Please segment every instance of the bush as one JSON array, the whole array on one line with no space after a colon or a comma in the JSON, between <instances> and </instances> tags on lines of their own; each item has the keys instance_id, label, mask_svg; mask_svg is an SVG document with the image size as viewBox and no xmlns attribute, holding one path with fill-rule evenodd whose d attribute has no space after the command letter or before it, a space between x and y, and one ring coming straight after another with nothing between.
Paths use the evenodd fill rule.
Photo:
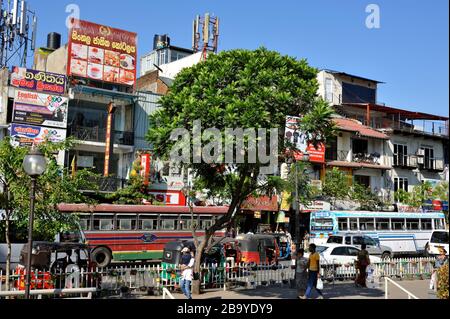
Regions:
<instances>
[{"instance_id":1,"label":"bush","mask_svg":"<svg viewBox=\"0 0 450 319\"><path fill-rule=\"evenodd\" d=\"M447 263L438 270L437 275L438 277L437 282L438 280L437 286L438 290L437 293L437 297L440 299L449 299L449 267L448 263Z\"/></svg>"}]
</instances>

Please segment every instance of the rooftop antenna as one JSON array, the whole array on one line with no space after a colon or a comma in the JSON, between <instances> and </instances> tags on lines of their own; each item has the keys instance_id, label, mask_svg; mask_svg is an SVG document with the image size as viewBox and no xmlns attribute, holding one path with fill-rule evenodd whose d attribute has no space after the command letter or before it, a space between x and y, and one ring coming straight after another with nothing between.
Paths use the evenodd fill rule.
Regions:
<instances>
[{"instance_id":1,"label":"rooftop antenna","mask_svg":"<svg viewBox=\"0 0 450 319\"><path fill-rule=\"evenodd\" d=\"M201 50L203 53L203 59L206 59L207 53L212 52L217 53L218 49L219 29L219 17L214 17L207 12L204 17L196 16L196 17L193 23L193 34L192 38L193 50L195 54Z\"/></svg>"},{"instance_id":2,"label":"rooftop antenna","mask_svg":"<svg viewBox=\"0 0 450 319\"><path fill-rule=\"evenodd\" d=\"M0 68L7 67L9 66L13 59L19 58L19 65L22 67L26 67L29 48L30 43L31 52L35 50L36 44L37 18L35 12L28 10L28 4L26 0L0 0ZM32 23L30 26L30 20Z\"/></svg>"}]
</instances>

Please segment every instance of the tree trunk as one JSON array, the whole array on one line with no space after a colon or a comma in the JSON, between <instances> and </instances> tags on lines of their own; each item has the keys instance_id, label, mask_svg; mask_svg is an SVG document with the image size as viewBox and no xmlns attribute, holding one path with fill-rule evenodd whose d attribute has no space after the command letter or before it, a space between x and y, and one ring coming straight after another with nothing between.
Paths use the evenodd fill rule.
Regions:
<instances>
[{"instance_id":1,"label":"tree trunk","mask_svg":"<svg viewBox=\"0 0 450 319\"><path fill-rule=\"evenodd\" d=\"M6 268L6 291L10 291L10 281L11 251L12 251L10 238L9 237L9 232L10 226L9 213L6 214L5 229L5 236L7 245L7 249Z\"/></svg>"}]
</instances>

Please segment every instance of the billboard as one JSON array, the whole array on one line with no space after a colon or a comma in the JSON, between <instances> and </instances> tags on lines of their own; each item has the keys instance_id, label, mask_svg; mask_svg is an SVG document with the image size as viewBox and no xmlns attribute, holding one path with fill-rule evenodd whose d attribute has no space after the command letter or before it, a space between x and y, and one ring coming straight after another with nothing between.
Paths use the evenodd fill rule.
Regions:
<instances>
[{"instance_id":1,"label":"billboard","mask_svg":"<svg viewBox=\"0 0 450 319\"><path fill-rule=\"evenodd\" d=\"M13 111L13 122L62 128L67 128L67 123L68 99L58 95L53 95L28 91L16 90Z\"/></svg>"},{"instance_id":2,"label":"billboard","mask_svg":"<svg viewBox=\"0 0 450 319\"><path fill-rule=\"evenodd\" d=\"M64 94L66 87L66 75L28 69L20 67L13 67L11 75L11 85L18 88L53 94Z\"/></svg>"},{"instance_id":3,"label":"billboard","mask_svg":"<svg viewBox=\"0 0 450 319\"><path fill-rule=\"evenodd\" d=\"M47 127L43 127L35 126L24 124L20 124L12 123L11 126L11 142L14 147L19 146L30 146L44 142L46 139L51 142L57 143L62 142L66 139L66 130L62 129L56 129Z\"/></svg>"},{"instance_id":4,"label":"billboard","mask_svg":"<svg viewBox=\"0 0 450 319\"><path fill-rule=\"evenodd\" d=\"M68 56L67 75L72 76L77 76L90 79L130 86L134 86L136 82L137 34L130 32L81 20L74 20L69 33Z\"/></svg>"},{"instance_id":5,"label":"billboard","mask_svg":"<svg viewBox=\"0 0 450 319\"><path fill-rule=\"evenodd\" d=\"M294 156L296 160L302 160L304 154L309 154L309 161L319 163L325 163L325 145L321 144L318 145L317 148L312 144L307 141L307 136L300 131L298 123L302 119L299 117L287 116L286 120L285 139L291 143L296 149L294 152Z\"/></svg>"}]
</instances>

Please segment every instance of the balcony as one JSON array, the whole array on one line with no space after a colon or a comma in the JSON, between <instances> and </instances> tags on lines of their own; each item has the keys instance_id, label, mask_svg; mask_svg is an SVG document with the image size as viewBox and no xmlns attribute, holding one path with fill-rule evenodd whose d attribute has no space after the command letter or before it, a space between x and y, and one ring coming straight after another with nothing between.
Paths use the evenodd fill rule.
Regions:
<instances>
[{"instance_id":1,"label":"balcony","mask_svg":"<svg viewBox=\"0 0 450 319\"><path fill-rule=\"evenodd\" d=\"M434 158L420 157L419 156L418 161L420 165L421 163L420 168L430 171L435 172L443 171L444 169L444 160L442 159Z\"/></svg>"},{"instance_id":2,"label":"balcony","mask_svg":"<svg viewBox=\"0 0 450 319\"><path fill-rule=\"evenodd\" d=\"M69 136L71 136L78 140L83 141L96 142L105 143L106 139L106 130L98 127L86 127L76 126L74 127L69 127L68 132ZM134 132L114 131L114 144L125 145L130 146L134 145Z\"/></svg>"},{"instance_id":3,"label":"balcony","mask_svg":"<svg viewBox=\"0 0 450 319\"><path fill-rule=\"evenodd\" d=\"M419 167L419 160L418 156L414 155L408 155L402 154L398 153L400 154L394 154L393 157L393 165L394 167L405 168L409 168L414 169Z\"/></svg>"},{"instance_id":4,"label":"balcony","mask_svg":"<svg viewBox=\"0 0 450 319\"><path fill-rule=\"evenodd\" d=\"M373 153L353 153L352 156L352 161L358 163L368 164L373 165L380 165L381 160L381 156L379 153L375 152Z\"/></svg>"},{"instance_id":5,"label":"balcony","mask_svg":"<svg viewBox=\"0 0 450 319\"><path fill-rule=\"evenodd\" d=\"M383 165L381 159L381 155L375 152L373 153L354 153L351 151L338 150L334 155L333 158L327 158L327 165L337 167L346 167L356 169L360 169L365 168L374 169L389 170L393 168L389 165Z\"/></svg>"}]
</instances>

